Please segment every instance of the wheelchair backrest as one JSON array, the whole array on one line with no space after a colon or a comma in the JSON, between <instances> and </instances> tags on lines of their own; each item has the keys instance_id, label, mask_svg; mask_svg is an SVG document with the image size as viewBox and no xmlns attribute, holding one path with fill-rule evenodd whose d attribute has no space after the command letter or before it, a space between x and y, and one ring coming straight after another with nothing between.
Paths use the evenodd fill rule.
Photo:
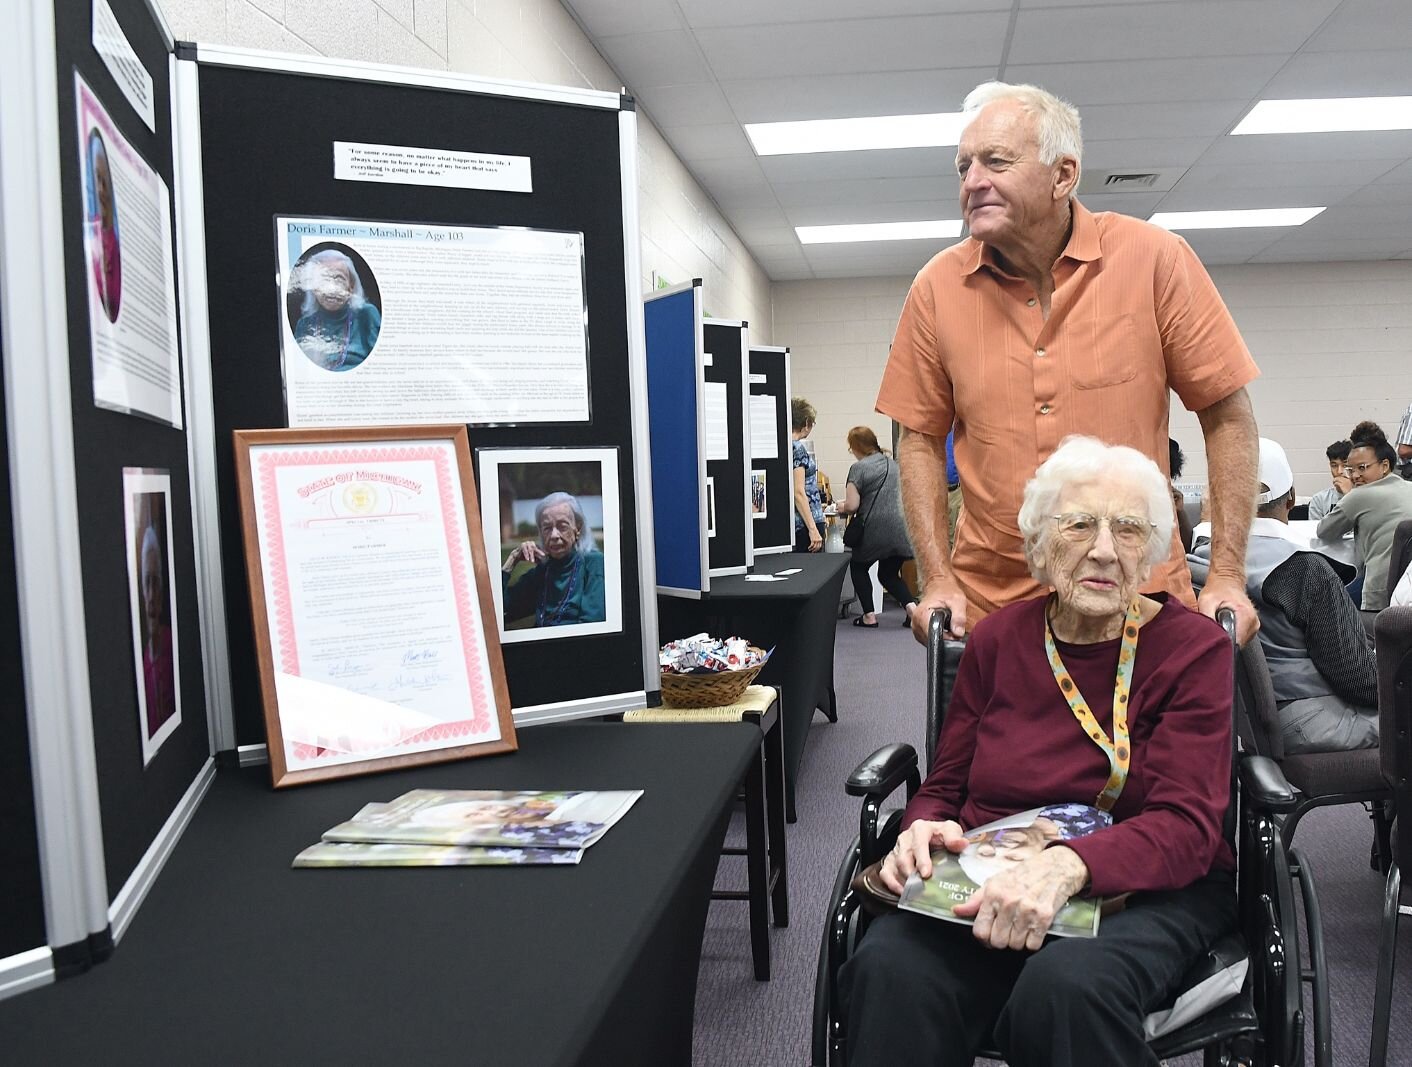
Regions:
<instances>
[{"instance_id":1,"label":"wheelchair backrest","mask_svg":"<svg viewBox=\"0 0 1412 1067\"><path fill-rule=\"evenodd\" d=\"M1412 606L1388 607L1379 613L1375 626L1380 732L1380 763L1383 776L1393 788L1397 815L1397 840L1395 854L1405 866L1412 852Z\"/></svg>"}]
</instances>

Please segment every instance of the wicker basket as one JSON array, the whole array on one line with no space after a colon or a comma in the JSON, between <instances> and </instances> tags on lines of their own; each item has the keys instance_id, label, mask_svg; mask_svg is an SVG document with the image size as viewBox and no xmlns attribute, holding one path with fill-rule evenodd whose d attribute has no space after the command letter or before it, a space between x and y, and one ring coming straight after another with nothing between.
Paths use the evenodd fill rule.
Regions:
<instances>
[{"instance_id":1,"label":"wicker basket","mask_svg":"<svg viewBox=\"0 0 1412 1067\"><path fill-rule=\"evenodd\" d=\"M764 664L749 668L702 674L676 674L662 672L661 677L661 691L664 704L671 707L704 708L730 705L739 701Z\"/></svg>"}]
</instances>

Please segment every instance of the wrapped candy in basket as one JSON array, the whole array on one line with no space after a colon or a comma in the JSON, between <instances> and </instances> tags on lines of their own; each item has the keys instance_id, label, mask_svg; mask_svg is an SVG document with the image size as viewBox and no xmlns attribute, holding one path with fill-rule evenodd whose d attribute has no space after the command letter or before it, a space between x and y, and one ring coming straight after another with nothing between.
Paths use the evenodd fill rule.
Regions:
<instances>
[{"instance_id":1,"label":"wrapped candy in basket","mask_svg":"<svg viewBox=\"0 0 1412 1067\"><path fill-rule=\"evenodd\" d=\"M660 651L661 687L664 704L675 707L698 708L730 705L738 701L769 658L769 653L738 637L715 638L703 633L665 644Z\"/></svg>"}]
</instances>

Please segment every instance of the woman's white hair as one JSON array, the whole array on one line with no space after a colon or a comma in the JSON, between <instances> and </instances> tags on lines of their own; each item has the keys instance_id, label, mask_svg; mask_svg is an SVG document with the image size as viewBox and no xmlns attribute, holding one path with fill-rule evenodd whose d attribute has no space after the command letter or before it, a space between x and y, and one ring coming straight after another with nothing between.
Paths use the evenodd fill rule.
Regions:
<instances>
[{"instance_id":1,"label":"woman's white hair","mask_svg":"<svg viewBox=\"0 0 1412 1067\"><path fill-rule=\"evenodd\" d=\"M1011 84L998 81L989 81L979 85L966 96L961 110L972 118L988 104L998 101L1015 101L1034 118L1040 162L1047 165L1055 163L1063 156L1071 156L1081 166L1083 149L1080 114L1072 104L1039 87L1028 84Z\"/></svg>"},{"instance_id":2,"label":"woman's white hair","mask_svg":"<svg viewBox=\"0 0 1412 1067\"><path fill-rule=\"evenodd\" d=\"M1146 517L1156 526L1147 548L1145 563L1151 566L1170 555L1175 515L1170 483L1154 461L1131 447L1108 445L1092 437L1071 434L1061 442L1058 448L1037 470L1025 487L1018 522L1030 571L1037 581L1048 585L1049 578L1043 564L1047 539L1056 529L1052 518L1067 487L1079 484L1131 487L1139 491L1146 501Z\"/></svg>"},{"instance_id":3,"label":"woman's white hair","mask_svg":"<svg viewBox=\"0 0 1412 1067\"><path fill-rule=\"evenodd\" d=\"M295 288L303 290L300 314L302 318L312 314L318 309L317 292L320 283L317 270L321 264L329 263L341 265L347 270L351 286L351 290L348 305L354 309L365 303L365 292L356 266L351 258L338 250L330 248L319 251L299 265L295 273Z\"/></svg>"},{"instance_id":4,"label":"woman's white hair","mask_svg":"<svg viewBox=\"0 0 1412 1067\"><path fill-rule=\"evenodd\" d=\"M579 529L579 534L574 550L582 555L597 548L596 540L590 527L583 509L577 498L569 493L557 491L549 494L537 504L534 514L535 524L538 529L545 510L552 506L568 504ZM541 534L538 539L543 548L543 538Z\"/></svg>"}]
</instances>

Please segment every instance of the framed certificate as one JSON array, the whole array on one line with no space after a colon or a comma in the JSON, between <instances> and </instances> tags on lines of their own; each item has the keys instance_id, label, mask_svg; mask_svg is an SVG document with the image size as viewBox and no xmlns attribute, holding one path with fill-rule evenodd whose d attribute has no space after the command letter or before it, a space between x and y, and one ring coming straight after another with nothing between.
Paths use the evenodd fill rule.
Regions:
<instances>
[{"instance_id":1,"label":"framed certificate","mask_svg":"<svg viewBox=\"0 0 1412 1067\"><path fill-rule=\"evenodd\" d=\"M246 560L273 783L275 787L514 750L516 745L483 543L465 426L235 431L234 435Z\"/></svg>"}]
</instances>

